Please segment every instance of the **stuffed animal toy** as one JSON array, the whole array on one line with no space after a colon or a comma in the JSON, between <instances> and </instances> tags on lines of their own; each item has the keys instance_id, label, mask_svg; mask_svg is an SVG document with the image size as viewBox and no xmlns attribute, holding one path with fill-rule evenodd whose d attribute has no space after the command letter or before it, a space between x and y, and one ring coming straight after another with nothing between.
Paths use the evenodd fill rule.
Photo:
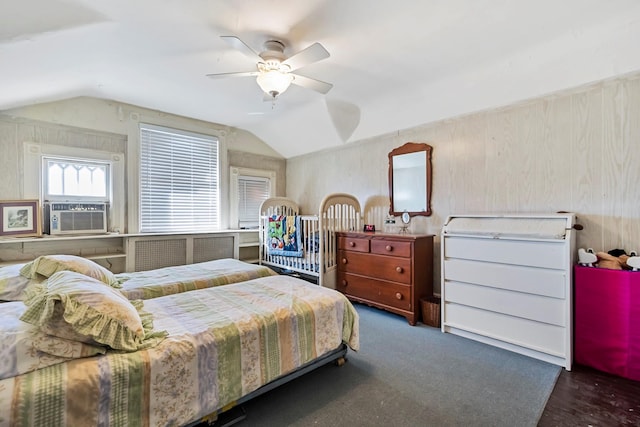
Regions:
<instances>
[{"instance_id":1,"label":"stuffed animal toy","mask_svg":"<svg viewBox=\"0 0 640 427\"><path fill-rule=\"evenodd\" d=\"M598 259L597 266L601 268L605 268L619 270L631 270L632 266L628 265L627 261L630 257L624 250L620 249L614 249L607 252L601 252L595 253ZM631 255L636 255L633 251Z\"/></svg>"},{"instance_id":2,"label":"stuffed animal toy","mask_svg":"<svg viewBox=\"0 0 640 427\"><path fill-rule=\"evenodd\" d=\"M631 256L627 261L627 265L630 266L633 271L639 271L640 269L640 257L636 256Z\"/></svg>"},{"instance_id":3,"label":"stuffed animal toy","mask_svg":"<svg viewBox=\"0 0 640 427\"><path fill-rule=\"evenodd\" d=\"M606 252L597 252L596 256L598 260L596 265L600 268L603 268L617 270L622 270L624 262L618 257L611 255Z\"/></svg>"},{"instance_id":4,"label":"stuffed animal toy","mask_svg":"<svg viewBox=\"0 0 640 427\"><path fill-rule=\"evenodd\" d=\"M579 248L578 252L579 264L583 266L594 267L594 265L598 260L597 256L594 254L592 249L590 248L586 250L583 248Z\"/></svg>"},{"instance_id":5,"label":"stuffed animal toy","mask_svg":"<svg viewBox=\"0 0 640 427\"><path fill-rule=\"evenodd\" d=\"M578 263L583 266L604 268L618 270L632 270L636 271L640 269L640 256L639 258L634 250L628 256L623 249L614 249L607 252L600 252L594 253L593 249L590 248L586 249L580 248L578 251Z\"/></svg>"}]
</instances>

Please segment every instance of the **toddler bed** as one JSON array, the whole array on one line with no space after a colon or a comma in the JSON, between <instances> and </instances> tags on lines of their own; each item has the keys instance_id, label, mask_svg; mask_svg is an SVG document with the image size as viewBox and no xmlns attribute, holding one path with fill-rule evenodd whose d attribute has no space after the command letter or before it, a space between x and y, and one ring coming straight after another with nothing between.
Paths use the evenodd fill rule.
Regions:
<instances>
[{"instance_id":1,"label":"toddler bed","mask_svg":"<svg viewBox=\"0 0 640 427\"><path fill-rule=\"evenodd\" d=\"M233 284L173 294L143 301L129 301L116 289L97 279L70 271L58 271L37 291L30 289L26 301L5 302L0 311L0 426L81 425L184 425L196 422L209 414L216 414L320 365L345 356L348 347L356 351L359 345L357 313L349 301L339 292L286 276L269 276ZM83 307L83 300L97 310L137 310L145 333L127 337L125 332L106 336L85 333L91 329L86 316L76 316L75 311ZM89 342L54 335L61 323L92 338Z\"/></svg>"},{"instance_id":2,"label":"toddler bed","mask_svg":"<svg viewBox=\"0 0 640 427\"><path fill-rule=\"evenodd\" d=\"M335 231L356 231L361 229L362 215L359 202L354 196L343 193L335 193L326 196L322 201L317 215L302 215L297 203L290 199L281 197L267 199L261 204L259 232L260 239L259 264L302 274L316 278L320 286L335 288L337 266L336 261L336 242Z\"/></svg>"}]
</instances>

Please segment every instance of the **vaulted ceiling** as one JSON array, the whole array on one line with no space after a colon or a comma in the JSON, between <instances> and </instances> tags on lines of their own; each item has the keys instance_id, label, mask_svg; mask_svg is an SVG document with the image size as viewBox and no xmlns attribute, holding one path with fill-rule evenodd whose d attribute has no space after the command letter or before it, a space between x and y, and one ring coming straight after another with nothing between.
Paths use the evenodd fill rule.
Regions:
<instances>
[{"instance_id":1,"label":"vaulted ceiling","mask_svg":"<svg viewBox=\"0 0 640 427\"><path fill-rule=\"evenodd\" d=\"M34 104L84 96L103 98L248 130L287 158L474 111L502 105L640 69L640 2L633 0L304 0L2 0L0 7L0 111ZM334 84L326 95L293 85L274 102L265 102L254 76L211 80L205 74L255 70L255 63L219 37L225 35L237 36L258 53L266 40L276 39L284 43L287 57L319 41L328 51L331 57L296 70L300 74Z\"/></svg>"}]
</instances>

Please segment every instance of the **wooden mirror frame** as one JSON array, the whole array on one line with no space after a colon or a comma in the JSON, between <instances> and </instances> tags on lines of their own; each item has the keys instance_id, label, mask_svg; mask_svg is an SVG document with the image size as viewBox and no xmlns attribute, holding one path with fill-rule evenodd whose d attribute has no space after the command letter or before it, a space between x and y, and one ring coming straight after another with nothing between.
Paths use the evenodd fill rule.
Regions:
<instances>
[{"instance_id":1,"label":"wooden mirror frame","mask_svg":"<svg viewBox=\"0 0 640 427\"><path fill-rule=\"evenodd\" d=\"M419 152L425 152L426 172L424 179L426 180L425 185L426 193L425 195L426 211L407 211L410 216L430 216L432 212L431 211L430 203L432 188L432 170L431 161L432 147L425 143L421 143L407 142L406 144L394 149L388 154L389 162L389 189L390 207L389 214L393 216L399 216L403 214L404 210L396 210L394 202L393 181L393 160L394 156Z\"/></svg>"}]
</instances>

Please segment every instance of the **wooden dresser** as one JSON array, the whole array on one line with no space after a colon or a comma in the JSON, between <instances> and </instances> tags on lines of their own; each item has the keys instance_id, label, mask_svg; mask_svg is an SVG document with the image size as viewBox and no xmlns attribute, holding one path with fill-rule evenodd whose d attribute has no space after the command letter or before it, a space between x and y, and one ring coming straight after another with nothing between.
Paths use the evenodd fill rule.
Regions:
<instances>
[{"instance_id":1,"label":"wooden dresser","mask_svg":"<svg viewBox=\"0 0 640 427\"><path fill-rule=\"evenodd\" d=\"M433 291L433 235L392 234L349 232L338 232L337 236L338 252L338 272L336 289L343 293L351 300L380 308L404 316L411 325L415 325L420 317L420 298L432 297Z\"/></svg>"}]
</instances>

